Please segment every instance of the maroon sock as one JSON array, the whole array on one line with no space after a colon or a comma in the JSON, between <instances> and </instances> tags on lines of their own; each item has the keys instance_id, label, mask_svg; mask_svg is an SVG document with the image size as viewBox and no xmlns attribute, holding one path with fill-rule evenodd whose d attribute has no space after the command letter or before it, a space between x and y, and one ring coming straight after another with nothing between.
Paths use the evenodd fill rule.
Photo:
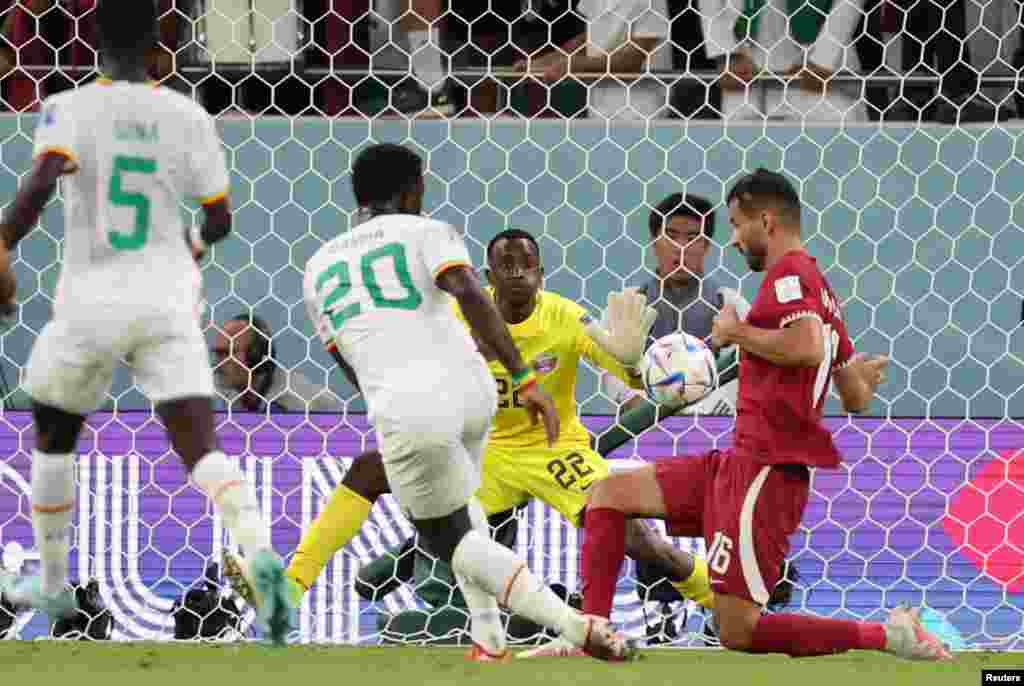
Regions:
<instances>
[{"instance_id":1,"label":"maroon sock","mask_svg":"<svg viewBox=\"0 0 1024 686\"><path fill-rule=\"evenodd\" d=\"M750 653L783 653L795 657L826 655L845 652L852 649L883 650L886 642L884 625L879 623L844 620L797 614L770 614L761 616L754 630L750 649Z\"/></svg>"},{"instance_id":2,"label":"maroon sock","mask_svg":"<svg viewBox=\"0 0 1024 686\"><path fill-rule=\"evenodd\" d=\"M625 535L626 519L622 512L606 508L588 509L585 515L585 536L582 548L583 583L583 613L609 618L613 604L615 591L625 554Z\"/></svg>"}]
</instances>

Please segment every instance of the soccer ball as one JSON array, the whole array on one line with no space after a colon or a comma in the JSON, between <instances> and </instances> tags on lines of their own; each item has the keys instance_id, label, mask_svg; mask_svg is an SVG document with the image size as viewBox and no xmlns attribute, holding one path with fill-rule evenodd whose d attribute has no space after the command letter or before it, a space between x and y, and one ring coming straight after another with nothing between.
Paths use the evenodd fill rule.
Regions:
<instances>
[{"instance_id":1,"label":"soccer ball","mask_svg":"<svg viewBox=\"0 0 1024 686\"><path fill-rule=\"evenodd\" d=\"M715 388L718 382L716 361L712 352L702 340L685 333L675 333L663 337L655 341L646 352L640 363L641 374L647 396L654 402L661 405L678 406L698 401Z\"/></svg>"}]
</instances>

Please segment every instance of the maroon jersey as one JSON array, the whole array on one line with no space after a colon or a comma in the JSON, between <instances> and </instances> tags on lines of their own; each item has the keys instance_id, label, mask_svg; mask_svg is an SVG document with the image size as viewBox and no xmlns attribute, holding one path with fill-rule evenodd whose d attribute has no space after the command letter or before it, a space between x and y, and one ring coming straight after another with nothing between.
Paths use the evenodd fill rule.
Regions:
<instances>
[{"instance_id":1,"label":"maroon jersey","mask_svg":"<svg viewBox=\"0 0 1024 686\"><path fill-rule=\"evenodd\" d=\"M813 258L802 250L787 253L768 270L747 318L748 324L765 329L779 329L801 318L814 318L822 321L825 355L817 368L780 366L744 351L741 356L735 437L735 451L738 456L763 464L799 463L817 467L835 468L839 465L840 457L829 432L821 421L833 371L848 362L853 354L853 347L841 317L837 301Z\"/></svg>"}]
</instances>

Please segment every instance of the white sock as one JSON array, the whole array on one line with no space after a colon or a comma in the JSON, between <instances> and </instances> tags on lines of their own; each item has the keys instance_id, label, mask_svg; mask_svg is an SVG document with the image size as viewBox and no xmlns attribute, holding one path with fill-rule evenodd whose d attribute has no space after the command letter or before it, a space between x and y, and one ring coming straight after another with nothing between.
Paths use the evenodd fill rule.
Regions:
<instances>
[{"instance_id":1,"label":"white sock","mask_svg":"<svg viewBox=\"0 0 1024 686\"><path fill-rule=\"evenodd\" d=\"M505 652L507 646L506 635L496 597L464 575L456 572L455 576L470 611L471 621L471 637L474 643L492 655L498 656ZM486 516L477 499L473 497L468 507L473 530L481 533L486 536L489 532Z\"/></svg>"},{"instance_id":2,"label":"white sock","mask_svg":"<svg viewBox=\"0 0 1024 686\"><path fill-rule=\"evenodd\" d=\"M257 552L271 548L269 527L260 511L254 489L236 464L219 451L214 451L203 457L193 469L192 478L213 501L233 539L241 546L246 556L250 557Z\"/></svg>"},{"instance_id":3,"label":"white sock","mask_svg":"<svg viewBox=\"0 0 1024 686\"><path fill-rule=\"evenodd\" d=\"M70 454L46 454L34 449L31 470L31 490L33 531L41 562L41 583L43 594L54 595L63 589L66 582L71 529L75 500L75 467L74 456Z\"/></svg>"},{"instance_id":4,"label":"white sock","mask_svg":"<svg viewBox=\"0 0 1024 686\"><path fill-rule=\"evenodd\" d=\"M507 647L505 630L502 624L501 615L495 596L475 584L462 574L454 574L470 613L470 632L473 643L492 655L499 656L504 653Z\"/></svg>"},{"instance_id":5,"label":"white sock","mask_svg":"<svg viewBox=\"0 0 1024 686\"><path fill-rule=\"evenodd\" d=\"M537 623L555 630L576 646L583 646L586 636L586 623L583 616L560 600L513 552L474 529L466 535L456 548L452 562L452 569L457 574L463 574L479 587L485 590L511 610Z\"/></svg>"},{"instance_id":6,"label":"white sock","mask_svg":"<svg viewBox=\"0 0 1024 686\"><path fill-rule=\"evenodd\" d=\"M411 52L410 61L414 74L420 79L429 92L433 92L443 84L445 78L444 57L440 49L439 32L438 28L432 28L428 31L409 31L408 34Z\"/></svg>"}]
</instances>

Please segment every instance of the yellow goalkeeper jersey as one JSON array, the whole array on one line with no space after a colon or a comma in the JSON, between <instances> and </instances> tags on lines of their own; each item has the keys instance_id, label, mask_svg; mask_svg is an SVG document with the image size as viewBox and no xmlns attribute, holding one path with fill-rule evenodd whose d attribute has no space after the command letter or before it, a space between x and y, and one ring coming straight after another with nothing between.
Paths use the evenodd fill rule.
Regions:
<instances>
[{"instance_id":1,"label":"yellow goalkeeper jersey","mask_svg":"<svg viewBox=\"0 0 1024 686\"><path fill-rule=\"evenodd\" d=\"M552 292L540 291L537 297L537 304L531 316L521 323L507 325L512 337L523 358L532 368L540 384L553 398L560 418L561 434L557 445L572 448L590 446L590 436L579 417L575 393L579 362L582 357L637 387L642 387L638 379L632 379L624 366L598 346L584 331L590 317L581 306ZM515 392L511 390L510 374L499 361L490 361L489 366L498 386L498 408L490 436L490 443L508 447L547 446L546 437L542 423L533 424ZM452 300L456 314L465 325L465 320L457 303Z\"/></svg>"}]
</instances>

